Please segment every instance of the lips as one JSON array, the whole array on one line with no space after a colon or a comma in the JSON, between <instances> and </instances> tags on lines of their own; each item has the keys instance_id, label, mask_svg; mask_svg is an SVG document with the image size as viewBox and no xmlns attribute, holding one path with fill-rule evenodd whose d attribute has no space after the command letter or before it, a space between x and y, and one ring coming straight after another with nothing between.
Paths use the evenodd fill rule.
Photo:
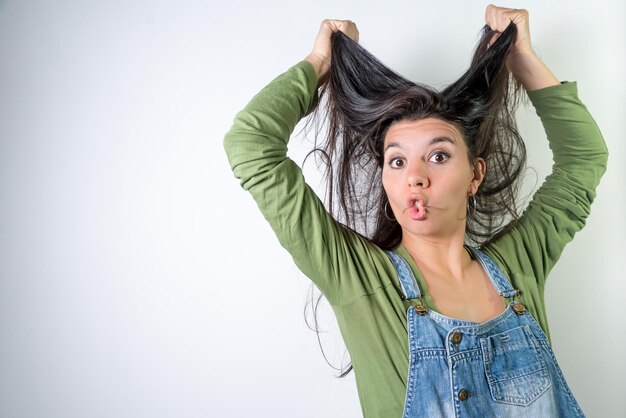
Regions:
<instances>
[{"instance_id":1,"label":"lips","mask_svg":"<svg viewBox=\"0 0 626 418\"><path fill-rule=\"evenodd\" d=\"M407 201L407 207L406 211L408 216L413 220L420 221L425 219L426 215L426 202L423 195L411 195Z\"/></svg>"}]
</instances>

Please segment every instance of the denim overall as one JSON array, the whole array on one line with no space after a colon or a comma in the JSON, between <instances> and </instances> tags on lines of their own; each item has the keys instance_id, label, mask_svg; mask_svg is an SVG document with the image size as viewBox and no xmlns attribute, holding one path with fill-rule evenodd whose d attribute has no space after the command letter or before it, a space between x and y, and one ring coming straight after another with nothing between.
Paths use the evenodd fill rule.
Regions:
<instances>
[{"instance_id":1,"label":"denim overall","mask_svg":"<svg viewBox=\"0 0 626 418\"><path fill-rule=\"evenodd\" d=\"M403 418L446 417L522 417L527 418L568 417L585 417L566 383L544 332L523 305L514 299L519 292L513 288L498 267L487 255L476 249L471 249L474 258L480 262L492 283L501 296L511 301L503 313L483 324L450 318L428 309L422 305L419 287L406 260L392 252L387 252L398 272L404 295L412 305L407 311L409 352L409 366L406 397Z\"/></svg>"}]
</instances>

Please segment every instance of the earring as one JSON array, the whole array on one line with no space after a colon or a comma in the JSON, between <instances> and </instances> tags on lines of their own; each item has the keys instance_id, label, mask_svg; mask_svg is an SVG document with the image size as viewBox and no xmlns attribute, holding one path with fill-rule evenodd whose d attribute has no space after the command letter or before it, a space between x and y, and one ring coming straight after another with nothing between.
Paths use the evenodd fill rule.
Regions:
<instances>
[{"instance_id":1,"label":"earring","mask_svg":"<svg viewBox=\"0 0 626 418\"><path fill-rule=\"evenodd\" d=\"M387 200L383 208L383 216L388 220L392 222L396 222L397 221L394 216L393 218L388 215L387 212L389 204L389 200L388 202ZM393 213L392 211L392 215L393 217Z\"/></svg>"},{"instance_id":2,"label":"earring","mask_svg":"<svg viewBox=\"0 0 626 418\"><path fill-rule=\"evenodd\" d=\"M475 215L476 208L477 206L476 199L474 195L470 195L468 196L467 205L467 211L469 216L472 217Z\"/></svg>"}]
</instances>

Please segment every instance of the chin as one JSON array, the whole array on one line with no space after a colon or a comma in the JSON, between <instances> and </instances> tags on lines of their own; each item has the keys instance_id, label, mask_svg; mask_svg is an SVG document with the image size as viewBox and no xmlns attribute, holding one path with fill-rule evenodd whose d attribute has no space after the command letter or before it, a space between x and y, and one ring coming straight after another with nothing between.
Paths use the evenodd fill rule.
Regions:
<instances>
[{"instance_id":1,"label":"chin","mask_svg":"<svg viewBox=\"0 0 626 418\"><path fill-rule=\"evenodd\" d=\"M451 224L443 222L433 222L433 220L427 217L423 220L417 221L410 219L403 223L401 226L403 233L417 236L421 236L425 238L440 238L453 236L455 228L450 228ZM465 228L463 224L463 235L465 230Z\"/></svg>"}]
</instances>

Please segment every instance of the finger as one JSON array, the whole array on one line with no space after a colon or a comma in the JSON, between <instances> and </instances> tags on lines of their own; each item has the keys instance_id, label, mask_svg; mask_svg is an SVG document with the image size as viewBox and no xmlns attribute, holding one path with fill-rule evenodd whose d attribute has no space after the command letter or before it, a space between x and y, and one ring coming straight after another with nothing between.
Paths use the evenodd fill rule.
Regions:
<instances>
[{"instance_id":1,"label":"finger","mask_svg":"<svg viewBox=\"0 0 626 418\"><path fill-rule=\"evenodd\" d=\"M358 43L359 39L359 33L356 24L353 22L349 20L345 22L345 26L341 29L345 34L356 42Z\"/></svg>"},{"instance_id":2,"label":"finger","mask_svg":"<svg viewBox=\"0 0 626 418\"><path fill-rule=\"evenodd\" d=\"M528 17L528 12L523 9L515 9L499 7L490 4L487 7L485 13L485 23L493 30L499 32L503 32L510 24L512 22L517 25L519 30L521 25L527 27Z\"/></svg>"},{"instance_id":3,"label":"finger","mask_svg":"<svg viewBox=\"0 0 626 418\"><path fill-rule=\"evenodd\" d=\"M503 14L505 11L509 11L512 9L507 9L495 6L491 4L487 6L485 14L485 22L493 31L502 32L504 31L510 22L505 19Z\"/></svg>"}]
</instances>

